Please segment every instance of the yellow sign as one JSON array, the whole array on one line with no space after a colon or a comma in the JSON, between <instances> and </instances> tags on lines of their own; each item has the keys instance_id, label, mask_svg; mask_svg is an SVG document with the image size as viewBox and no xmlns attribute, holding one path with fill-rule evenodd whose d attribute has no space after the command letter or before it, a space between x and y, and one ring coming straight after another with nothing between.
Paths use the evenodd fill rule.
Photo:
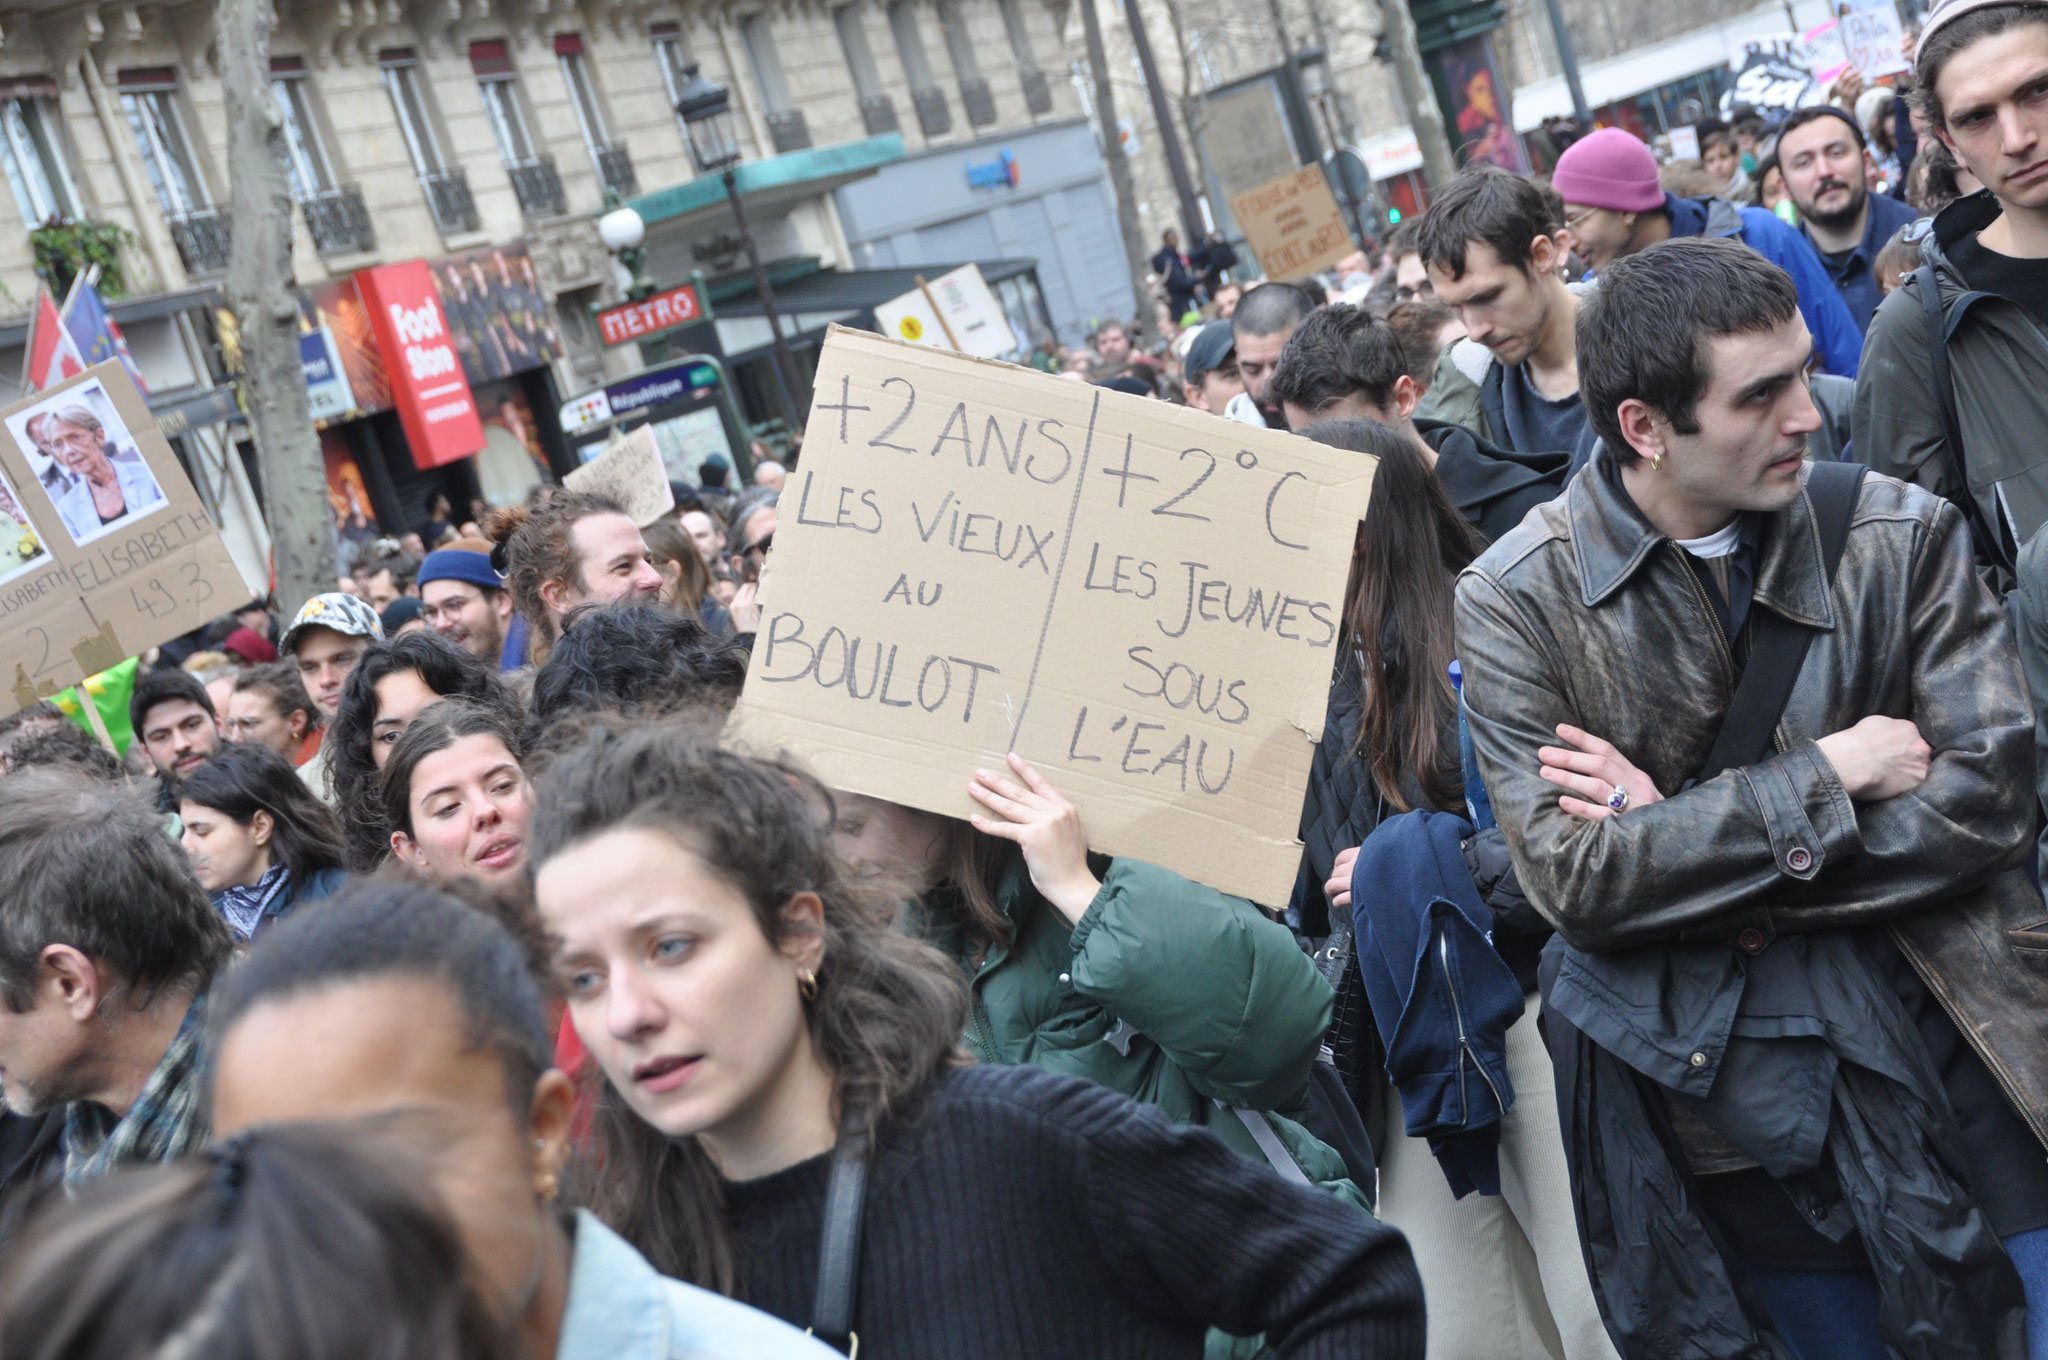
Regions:
<instances>
[{"instance_id":1,"label":"yellow sign","mask_svg":"<svg viewBox=\"0 0 2048 1360\"><path fill-rule=\"evenodd\" d=\"M899 330L902 337L907 340L914 342L920 341L923 337L924 329L920 320L914 316L904 316L899 323Z\"/></svg>"}]
</instances>

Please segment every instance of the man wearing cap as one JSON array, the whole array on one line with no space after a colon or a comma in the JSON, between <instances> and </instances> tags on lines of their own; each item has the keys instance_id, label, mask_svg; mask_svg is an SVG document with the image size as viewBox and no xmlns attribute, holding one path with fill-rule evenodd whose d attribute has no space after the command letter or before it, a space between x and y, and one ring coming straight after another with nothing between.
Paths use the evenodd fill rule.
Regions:
<instances>
[{"instance_id":1,"label":"man wearing cap","mask_svg":"<svg viewBox=\"0 0 2048 1360\"><path fill-rule=\"evenodd\" d=\"M1814 340L1817 357L1829 372L1846 377L1857 376L1861 331L1814 250L1798 232L1764 209L1737 205L1720 198L1679 199L1661 189L1655 157L1642 141L1620 128L1604 128L1576 142L1560 156L1551 183L1565 201L1565 227L1573 247L1597 272L1617 259L1667 239L1699 236L1732 238L1751 247L1784 270L1795 282L1801 313Z\"/></svg>"},{"instance_id":2,"label":"man wearing cap","mask_svg":"<svg viewBox=\"0 0 2048 1360\"><path fill-rule=\"evenodd\" d=\"M1199 328L1187 348L1182 363L1184 396L1188 405L1195 409L1221 415L1230 401L1244 392L1244 383L1239 375L1231 322L1212 321Z\"/></svg>"},{"instance_id":3,"label":"man wearing cap","mask_svg":"<svg viewBox=\"0 0 2048 1360\"><path fill-rule=\"evenodd\" d=\"M363 600L340 591L313 596L302 606L282 640L280 652L292 658L307 691L321 711L324 727L330 725L338 712L346 679L371 643L383 640L384 634L377 613ZM331 802L332 792L328 776L328 752L323 744L321 751L297 769L302 781L318 796Z\"/></svg>"},{"instance_id":4,"label":"man wearing cap","mask_svg":"<svg viewBox=\"0 0 2048 1360\"><path fill-rule=\"evenodd\" d=\"M508 631L517 615L512 598L503 587L503 579L489 564L490 545L482 540L463 539L428 554L418 574L423 619L436 633L503 671L518 668L508 653Z\"/></svg>"},{"instance_id":5,"label":"man wearing cap","mask_svg":"<svg viewBox=\"0 0 2048 1360\"><path fill-rule=\"evenodd\" d=\"M1777 157L1785 187L1800 215L1800 228L1834 281L1859 329L1866 331L1882 296L1873 267L1877 253L1898 229L1918 216L1916 210L1901 200L1870 193L1869 178L1872 167L1863 130L1851 114L1835 105L1818 105L1795 110L1782 124L1777 141Z\"/></svg>"}]
</instances>

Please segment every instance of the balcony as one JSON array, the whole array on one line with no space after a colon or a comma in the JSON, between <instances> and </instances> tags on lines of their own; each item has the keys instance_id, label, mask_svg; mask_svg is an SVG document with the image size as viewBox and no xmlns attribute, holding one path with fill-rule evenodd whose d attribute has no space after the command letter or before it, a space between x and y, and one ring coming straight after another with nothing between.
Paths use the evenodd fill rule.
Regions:
<instances>
[{"instance_id":1,"label":"balcony","mask_svg":"<svg viewBox=\"0 0 2048 1360\"><path fill-rule=\"evenodd\" d=\"M1029 114L1036 116L1052 113L1053 102L1046 76L1041 70L1030 67L1020 68L1020 83Z\"/></svg>"},{"instance_id":2,"label":"balcony","mask_svg":"<svg viewBox=\"0 0 2048 1360\"><path fill-rule=\"evenodd\" d=\"M766 119L771 141L777 153L786 153L810 148L812 142L803 113L800 109L768 110Z\"/></svg>"},{"instance_id":3,"label":"balcony","mask_svg":"<svg viewBox=\"0 0 2048 1360\"><path fill-rule=\"evenodd\" d=\"M934 87L913 89L912 96L921 130L927 138L943 136L949 132L951 126L950 113L943 91Z\"/></svg>"},{"instance_id":4,"label":"balcony","mask_svg":"<svg viewBox=\"0 0 2048 1360\"><path fill-rule=\"evenodd\" d=\"M375 246L375 232L359 188L352 184L323 190L299 201L309 231L321 256L345 255L367 251Z\"/></svg>"},{"instance_id":5,"label":"balcony","mask_svg":"<svg viewBox=\"0 0 2048 1360\"><path fill-rule=\"evenodd\" d=\"M524 215L534 219L562 216L567 212L563 188L552 157L539 156L525 161L507 164L506 168Z\"/></svg>"},{"instance_id":6,"label":"balcony","mask_svg":"<svg viewBox=\"0 0 2048 1360\"><path fill-rule=\"evenodd\" d=\"M477 208L464 171L458 168L421 175L420 181L423 192L440 233L444 236L454 236L478 231L480 223Z\"/></svg>"},{"instance_id":7,"label":"balcony","mask_svg":"<svg viewBox=\"0 0 2048 1360\"><path fill-rule=\"evenodd\" d=\"M629 153L624 143L613 143L596 149L596 161L603 184L623 199L633 198L638 192L637 176Z\"/></svg>"},{"instance_id":8,"label":"balcony","mask_svg":"<svg viewBox=\"0 0 2048 1360\"><path fill-rule=\"evenodd\" d=\"M208 206L169 214L168 221L173 238L187 273L195 277L225 272L228 265L230 248L230 223L226 213L218 207Z\"/></svg>"},{"instance_id":9,"label":"balcony","mask_svg":"<svg viewBox=\"0 0 2048 1360\"><path fill-rule=\"evenodd\" d=\"M898 130L900 125L892 98L886 95L871 95L860 98L861 114L866 132L871 136L881 135Z\"/></svg>"}]
</instances>

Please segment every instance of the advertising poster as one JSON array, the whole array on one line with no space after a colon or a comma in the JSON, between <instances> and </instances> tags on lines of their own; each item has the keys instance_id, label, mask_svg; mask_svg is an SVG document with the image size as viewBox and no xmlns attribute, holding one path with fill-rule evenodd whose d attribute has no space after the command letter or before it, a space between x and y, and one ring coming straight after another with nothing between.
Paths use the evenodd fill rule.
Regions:
<instances>
[{"instance_id":1,"label":"advertising poster","mask_svg":"<svg viewBox=\"0 0 2048 1360\"><path fill-rule=\"evenodd\" d=\"M1441 73L1442 86L1448 93L1452 135L1462 162L1467 165L1493 165L1519 173L1528 173L1531 168L1524 148L1513 127L1508 87L1500 75L1490 39L1482 34L1441 49L1430 55Z\"/></svg>"}]
</instances>

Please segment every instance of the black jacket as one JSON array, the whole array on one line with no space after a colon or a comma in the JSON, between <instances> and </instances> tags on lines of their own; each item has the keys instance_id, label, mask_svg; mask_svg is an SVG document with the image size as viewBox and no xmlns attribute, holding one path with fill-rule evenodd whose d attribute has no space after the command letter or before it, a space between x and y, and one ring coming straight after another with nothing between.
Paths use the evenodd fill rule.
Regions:
<instances>
[{"instance_id":1,"label":"black jacket","mask_svg":"<svg viewBox=\"0 0 2048 1360\"><path fill-rule=\"evenodd\" d=\"M1551 501L1563 491L1571 460L1570 452L1520 453L1491 444L1463 426L1420 418L1413 423L1424 443L1437 453L1436 475L1458 510L1490 543L1514 528L1533 507Z\"/></svg>"}]
</instances>

